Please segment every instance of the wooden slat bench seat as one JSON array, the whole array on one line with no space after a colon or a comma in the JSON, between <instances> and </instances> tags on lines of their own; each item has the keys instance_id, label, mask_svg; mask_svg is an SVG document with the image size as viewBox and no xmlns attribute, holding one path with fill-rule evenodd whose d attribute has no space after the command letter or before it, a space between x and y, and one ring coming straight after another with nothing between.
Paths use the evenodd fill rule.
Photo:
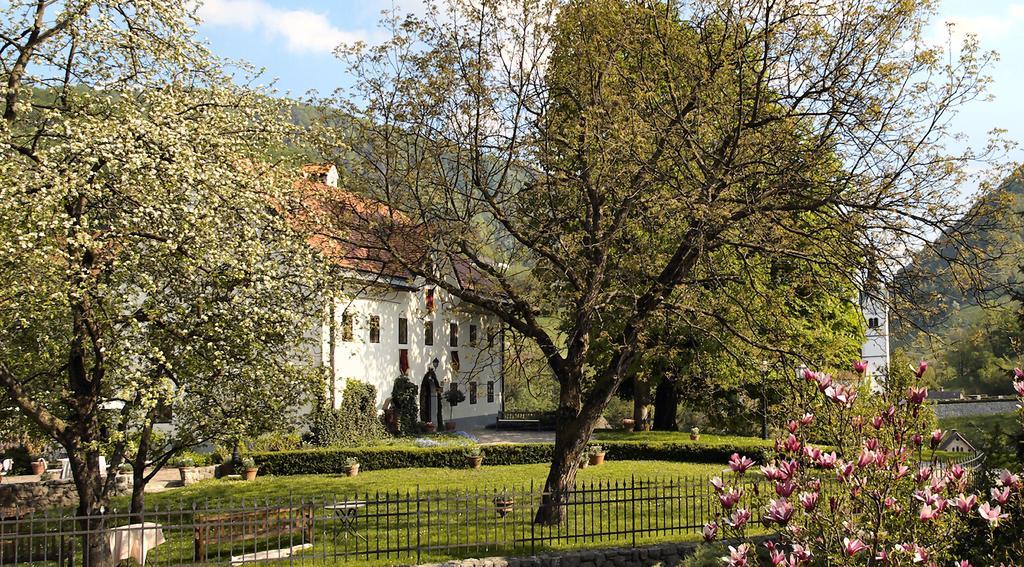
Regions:
<instances>
[{"instance_id":1,"label":"wooden slat bench seat","mask_svg":"<svg viewBox=\"0 0 1024 567\"><path fill-rule=\"evenodd\" d=\"M205 561L208 546L234 542L253 541L265 538L280 538L281 545L287 548L303 543L313 544L313 509L309 505L299 507L286 507L264 508L227 513L209 514L196 514L194 522L194 558L196 562Z\"/></svg>"}]
</instances>

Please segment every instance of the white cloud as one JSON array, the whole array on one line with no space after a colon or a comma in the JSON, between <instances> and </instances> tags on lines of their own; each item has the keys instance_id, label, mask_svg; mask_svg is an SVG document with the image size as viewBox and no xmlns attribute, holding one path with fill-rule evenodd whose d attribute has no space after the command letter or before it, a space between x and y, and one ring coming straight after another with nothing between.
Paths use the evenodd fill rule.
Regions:
<instances>
[{"instance_id":1,"label":"white cloud","mask_svg":"<svg viewBox=\"0 0 1024 567\"><path fill-rule=\"evenodd\" d=\"M975 34L983 45L1003 39L1012 33L1024 24L1024 4L1010 4L1005 13L992 15L953 16L942 19L942 24L952 24L951 32L955 41L960 42L966 34Z\"/></svg>"},{"instance_id":2,"label":"white cloud","mask_svg":"<svg viewBox=\"0 0 1024 567\"><path fill-rule=\"evenodd\" d=\"M365 33L344 31L332 25L326 15L306 10L293 10L277 8L261 0L204 0L197 12L204 24L213 25L238 27L248 31L260 31L269 36L284 39L286 49L298 53L331 53L338 45L365 39Z\"/></svg>"}]
</instances>

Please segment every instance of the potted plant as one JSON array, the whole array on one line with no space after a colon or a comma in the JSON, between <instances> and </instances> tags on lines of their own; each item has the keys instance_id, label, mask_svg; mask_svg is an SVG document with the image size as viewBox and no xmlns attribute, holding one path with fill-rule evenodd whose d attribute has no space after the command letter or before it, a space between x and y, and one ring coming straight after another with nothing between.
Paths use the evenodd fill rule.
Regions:
<instances>
[{"instance_id":1,"label":"potted plant","mask_svg":"<svg viewBox=\"0 0 1024 567\"><path fill-rule=\"evenodd\" d=\"M700 434L700 429L697 427L693 427L690 431L690 439L694 441L695 441L699 440Z\"/></svg>"},{"instance_id":2,"label":"potted plant","mask_svg":"<svg viewBox=\"0 0 1024 567\"><path fill-rule=\"evenodd\" d=\"M579 458L578 469L586 469L589 465L589 455L585 453Z\"/></svg>"},{"instance_id":3,"label":"potted plant","mask_svg":"<svg viewBox=\"0 0 1024 567\"><path fill-rule=\"evenodd\" d=\"M120 464L117 468L117 474L122 475L131 475L133 471L133 466L129 463L125 462Z\"/></svg>"},{"instance_id":4,"label":"potted plant","mask_svg":"<svg viewBox=\"0 0 1024 567\"><path fill-rule=\"evenodd\" d=\"M514 509L514 498L512 494L508 492L502 491L495 494L493 501L496 512L499 517L504 517Z\"/></svg>"},{"instance_id":5,"label":"potted plant","mask_svg":"<svg viewBox=\"0 0 1024 567\"><path fill-rule=\"evenodd\" d=\"M445 392L444 397L446 401L448 401L449 405L453 407L466 400L466 396L460 389L456 388L450 388Z\"/></svg>"},{"instance_id":6,"label":"potted plant","mask_svg":"<svg viewBox=\"0 0 1024 567\"><path fill-rule=\"evenodd\" d=\"M456 430L456 422L449 420L445 422L445 430L451 432Z\"/></svg>"},{"instance_id":7,"label":"potted plant","mask_svg":"<svg viewBox=\"0 0 1024 567\"><path fill-rule=\"evenodd\" d=\"M474 469L478 469L481 468L483 457L482 453L479 447L474 447L467 450L466 455L466 461L469 466Z\"/></svg>"},{"instance_id":8,"label":"potted plant","mask_svg":"<svg viewBox=\"0 0 1024 567\"><path fill-rule=\"evenodd\" d=\"M603 464L605 457L606 453L603 447L597 445L589 447L588 451L589 459L589 464L596 466Z\"/></svg>"},{"instance_id":9,"label":"potted plant","mask_svg":"<svg viewBox=\"0 0 1024 567\"><path fill-rule=\"evenodd\" d=\"M243 472L243 479L246 481L253 481L256 477L258 472L258 468L253 458L248 456L241 459L241 465Z\"/></svg>"},{"instance_id":10,"label":"potted plant","mask_svg":"<svg viewBox=\"0 0 1024 567\"><path fill-rule=\"evenodd\" d=\"M433 421L429 421L427 422L423 422L421 425L422 430L426 433L432 433L436 431L436 427Z\"/></svg>"},{"instance_id":11,"label":"potted plant","mask_svg":"<svg viewBox=\"0 0 1024 567\"><path fill-rule=\"evenodd\" d=\"M190 457L183 457L178 460L177 466L182 483L186 483L186 479L189 474L196 466L195 460Z\"/></svg>"},{"instance_id":12,"label":"potted plant","mask_svg":"<svg viewBox=\"0 0 1024 567\"><path fill-rule=\"evenodd\" d=\"M31 462L31 473L34 475L43 475L45 472L47 467L47 463L45 459L41 457Z\"/></svg>"},{"instance_id":13,"label":"potted plant","mask_svg":"<svg viewBox=\"0 0 1024 567\"><path fill-rule=\"evenodd\" d=\"M628 432L633 432L635 428L635 420L631 418L623 418L622 421L623 428Z\"/></svg>"},{"instance_id":14,"label":"potted plant","mask_svg":"<svg viewBox=\"0 0 1024 567\"><path fill-rule=\"evenodd\" d=\"M359 471L360 465L357 459L353 457L346 458L344 470L346 475L350 477L354 477L358 475Z\"/></svg>"}]
</instances>

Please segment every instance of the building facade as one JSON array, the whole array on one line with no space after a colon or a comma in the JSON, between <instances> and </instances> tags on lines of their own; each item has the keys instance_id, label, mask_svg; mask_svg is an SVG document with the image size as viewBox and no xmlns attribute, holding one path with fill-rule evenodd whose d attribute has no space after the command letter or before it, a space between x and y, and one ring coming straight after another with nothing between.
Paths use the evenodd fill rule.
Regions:
<instances>
[{"instance_id":1,"label":"building facade","mask_svg":"<svg viewBox=\"0 0 1024 567\"><path fill-rule=\"evenodd\" d=\"M322 216L344 220L336 226L337 239L321 233L309 241L336 265L344 282L345 296L329 299L319 331L319 359L330 380L326 390L335 408L340 406L346 386L352 379L369 384L376 388L378 411L389 407L394 380L403 375L419 387L420 422L454 421L460 428L495 424L503 405L504 348L501 321L493 314L458 299L441 288L407 272L383 248L371 228L397 216L382 205L337 189L338 175L333 165L304 167L305 185L316 198L307 203ZM400 246L414 250L431 248L416 244L427 232L408 226ZM453 405L446 394L455 389L465 397Z\"/></svg>"},{"instance_id":2,"label":"building facade","mask_svg":"<svg viewBox=\"0 0 1024 567\"><path fill-rule=\"evenodd\" d=\"M880 290L870 293L863 290L860 294L860 304L865 325L865 341L862 347L861 358L868 362L868 374L874 391L882 391L885 387L890 361L889 310L884 290Z\"/></svg>"}]
</instances>

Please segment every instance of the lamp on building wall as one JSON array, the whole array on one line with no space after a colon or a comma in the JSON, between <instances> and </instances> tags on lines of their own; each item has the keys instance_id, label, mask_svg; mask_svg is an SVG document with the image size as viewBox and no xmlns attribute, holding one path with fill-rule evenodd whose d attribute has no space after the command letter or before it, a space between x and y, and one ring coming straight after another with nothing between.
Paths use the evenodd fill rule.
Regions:
<instances>
[{"instance_id":1,"label":"lamp on building wall","mask_svg":"<svg viewBox=\"0 0 1024 567\"><path fill-rule=\"evenodd\" d=\"M439 367L440 363L440 361L436 358L434 358L431 363L431 365L435 370Z\"/></svg>"}]
</instances>

